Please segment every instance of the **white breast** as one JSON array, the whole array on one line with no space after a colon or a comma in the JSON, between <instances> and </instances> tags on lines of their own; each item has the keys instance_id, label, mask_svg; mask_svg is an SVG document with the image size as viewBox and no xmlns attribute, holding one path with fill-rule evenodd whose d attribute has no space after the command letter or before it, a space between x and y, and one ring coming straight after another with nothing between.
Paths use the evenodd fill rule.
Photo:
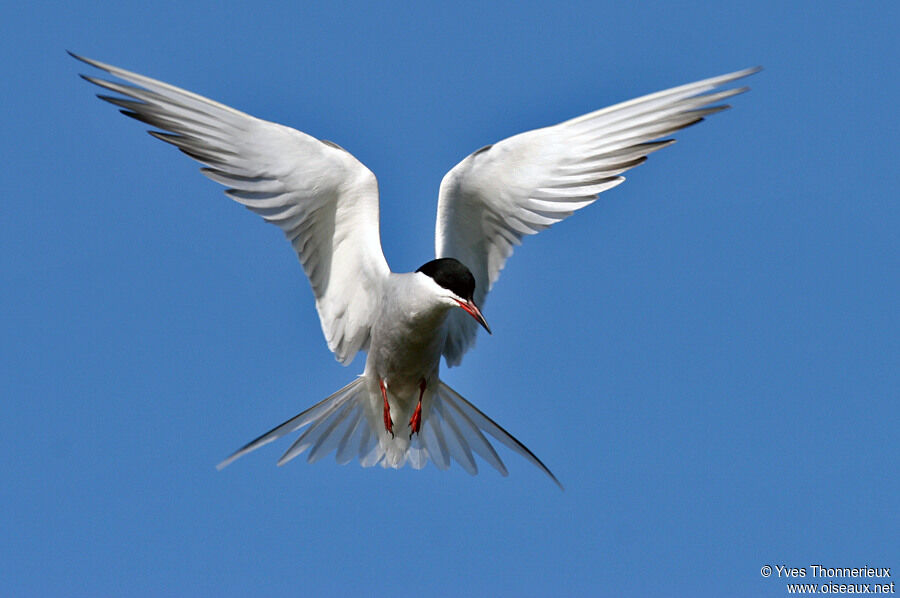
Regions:
<instances>
[{"instance_id":1,"label":"white breast","mask_svg":"<svg viewBox=\"0 0 900 598\"><path fill-rule=\"evenodd\" d=\"M389 392L401 401L416 400L420 381L424 379L428 383L437 380L441 355L446 333L444 323L450 306L441 300L436 292L437 286L430 278L420 273L391 274L386 285L379 318L373 327L366 368L367 375L376 375L386 382Z\"/></svg>"}]
</instances>

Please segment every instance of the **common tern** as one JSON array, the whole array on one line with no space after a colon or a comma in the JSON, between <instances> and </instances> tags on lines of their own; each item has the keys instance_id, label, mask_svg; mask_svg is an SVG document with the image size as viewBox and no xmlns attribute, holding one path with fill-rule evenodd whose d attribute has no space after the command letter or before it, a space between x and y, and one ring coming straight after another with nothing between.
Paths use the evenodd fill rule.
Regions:
<instances>
[{"instance_id":1,"label":"common tern","mask_svg":"<svg viewBox=\"0 0 900 598\"><path fill-rule=\"evenodd\" d=\"M649 154L675 142L664 137L729 107L719 103L749 88L720 88L760 70L751 68L657 92L568 120L559 124L519 134L471 153L444 176L439 191L435 240L435 258L409 274L391 272L380 245L378 189L375 175L344 148L282 125L259 119L167 83L70 53L75 58L127 82L123 83L82 75L84 79L118 95L97 95L127 115L158 129L148 132L203 164L202 174L228 187L225 194L279 227L290 241L311 284L324 335L337 360L347 366L359 351L367 351L364 373L340 390L242 447L218 465L219 470L244 455L287 434L306 428L279 460L280 466L306 451L310 463L334 451L339 464L358 458L363 466L423 468L429 460L442 470L455 461L471 474L478 473L474 453L505 476L508 471L488 436L528 460L561 486L554 475L527 447L439 379L441 356L453 367L474 344L478 325L491 332L480 308L514 248L526 236L539 232L594 202L600 193L623 183L622 173L644 162Z\"/></svg>"}]
</instances>

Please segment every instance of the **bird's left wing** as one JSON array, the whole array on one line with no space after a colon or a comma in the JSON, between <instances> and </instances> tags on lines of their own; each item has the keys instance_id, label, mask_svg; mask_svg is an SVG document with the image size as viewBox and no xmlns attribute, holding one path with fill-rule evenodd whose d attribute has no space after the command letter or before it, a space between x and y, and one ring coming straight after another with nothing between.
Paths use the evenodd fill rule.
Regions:
<instances>
[{"instance_id":1,"label":"bird's left wing","mask_svg":"<svg viewBox=\"0 0 900 598\"><path fill-rule=\"evenodd\" d=\"M472 153L445 175L440 186L435 240L436 257L455 257L471 270L476 280L475 301L480 307L514 248L525 236L537 233L595 201L598 194L623 182L622 173L646 160L647 155L675 141L660 138L700 121L706 116L729 107L715 103L747 90L742 88L713 91L719 87L753 73L760 69L746 69L655 93L590 113L556 125L519 134ZM447 338L443 353L449 365L457 365L474 341L477 330L475 321L460 310L452 310L447 319Z\"/></svg>"},{"instance_id":2,"label":"bird's left wing","mask_svg":"<svg viewBox=\"0 0 900 598\"><path fill-rule=\"evenodd\" d=\"M119 68L72 54L76 58L130 83L126 84L81 75L88 81L125 97L98 95L102 99L120 107L122 113L165 131L149 131L153 136L172 144L191 157L207 166L201 170L209 178L229 187L225 194L276 225L284 232L297 254L310 281L325 338L339 361L348 364L359 350L366 348L382 282L390 273L380 245L377 182L374 175L352 155L331 142L322 141L294 129L254 117L177 87Z\"/></svg>"}]
</instances>

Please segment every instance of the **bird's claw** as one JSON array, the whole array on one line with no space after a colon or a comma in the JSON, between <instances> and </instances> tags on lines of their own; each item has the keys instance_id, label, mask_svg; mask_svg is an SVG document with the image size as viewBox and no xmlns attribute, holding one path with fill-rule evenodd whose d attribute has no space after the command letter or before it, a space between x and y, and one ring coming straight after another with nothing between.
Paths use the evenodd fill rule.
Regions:
<instances>
[{"instance_id":1,"label":"bird's claw","mask_svg":"<svg viewBox=\"0 0 900 598\"><path fill-rule=\"evenodd\" d=\"M410 435L410 441L413 435L419 433L421 422L422 399L426 388L426 382L423 378L419 383L419 395L416 407L409 421L409 427L411 428Z\"/></svg>"},{"instance_id":2,"label":"bird's claw","mask_svg":"<svg viewBox=\"0 0 900 598\"><path fill-rule=\"evenodd\" d=\"M383 380L379 380L379 383L383 399L383 418L385 430L391 435L392 439L395 437L393 430L393 424L390 412L390 406L387 399L386 388Z\"/></svg>"},{"instance_id":3,"label":"bird's claw","mask_svg":"<svg viewBox=\"0 0 900 598\"><path fill-rule=\"evenodd\" d=\"M390 411L389 404L385 403L383 415L385 430L390 433L392 438L394 438L393 425L392 419L390 415Z\"/></svg>"},{"instance_id":4,"label":"bird's claw","mask_svg":"<svg viewBox=\"0 0 900 598\"><path fill-rule=\"evenodd\" d=\"M409 437L411 439L414 434L418 434L420 429L421 419L421 402L419 402L416 407L413 414L410 419L409 426L411 429Z\"/></svg>"}]
</instances>

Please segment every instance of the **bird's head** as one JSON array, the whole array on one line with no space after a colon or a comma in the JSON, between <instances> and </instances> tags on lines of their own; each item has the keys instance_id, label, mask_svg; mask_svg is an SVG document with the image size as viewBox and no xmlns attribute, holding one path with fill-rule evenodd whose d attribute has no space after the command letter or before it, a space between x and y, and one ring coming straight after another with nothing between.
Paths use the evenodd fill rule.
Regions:
<instances>
[{"instance_id":1,"label":"bird's head","mask_svg":"<svg viewBox=\"0 0 900 598\"><path fill-rule=\"evenodd\" d=\"M441 299L449 305L461 308L473 317L491 335L491 331L483 315L473 299L476 282L474 277L469 269L455 258L440 258L427 262L415 271L430 277L441 288Z\"/></svg>"}]
</instances>

